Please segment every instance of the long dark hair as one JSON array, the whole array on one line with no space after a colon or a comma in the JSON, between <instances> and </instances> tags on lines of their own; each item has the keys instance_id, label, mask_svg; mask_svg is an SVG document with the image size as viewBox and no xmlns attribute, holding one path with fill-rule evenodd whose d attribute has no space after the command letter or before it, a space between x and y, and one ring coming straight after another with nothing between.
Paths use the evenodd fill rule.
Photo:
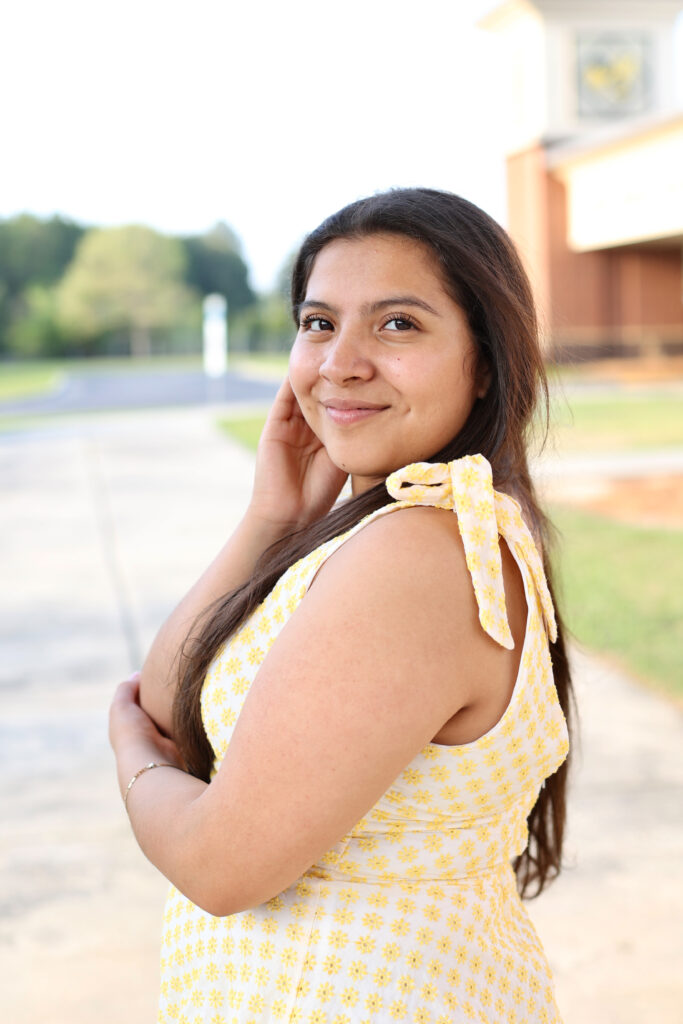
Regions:
<instances>
[{"instance_id":1,"label":"long dark hair","mask_svg":"<svg viewBox=\"0 0 683 1024\"><path fill-rule=\"evenodd\" d=\"M293 268L291 298L295 324L317 254L332 240L390 233L410 238L428 247L436 257L447 291L465 312L476 347L479 369L485 368L490 379L486 397L476 400L468 419L458 435L427 461L448 462L469 454L482 453L492 465L494 486L513 495L521 503L527 523L540 541L552 594L548 523L538 503L528 469L527 448L533 413L540 399L547 413L547 387L532 291L517 252L505 231L478 207L456 195L424 188L393 190L352 203L328 218L305 238ZM180 659L179 682L173 707L175 735L191 772L208 781L214 757L201 720L200 695L206 672L224 643L256 608L290 566L323 543L355 526L364 516L389 502L383 482L356 496L311 525L281 539L263 553L250 580L209 607L191 632ZM560 870L566 809L565 798L568 762L547 780L528 818L529 846L514 864L521 895L537 895ZM562 710L570 724L572 691L561 621L558 616L558 640L550 646L555 683Z\"/></svg>"}]
</instances>

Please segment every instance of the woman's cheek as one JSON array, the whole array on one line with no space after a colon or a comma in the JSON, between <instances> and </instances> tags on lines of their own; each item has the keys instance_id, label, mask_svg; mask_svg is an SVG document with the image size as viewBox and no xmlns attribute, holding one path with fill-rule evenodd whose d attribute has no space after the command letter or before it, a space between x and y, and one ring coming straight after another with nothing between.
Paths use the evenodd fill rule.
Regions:
<instances>
[{"instance_id":1,"label":"woman's cheek","mask_svg":"<svg viewBox=\"0 0 683 1024\"><path fill-rule=\"evenodd\" d=\"M297 336L290 351L288 366L288 374L293 389L298 399L298 393L300 390L300 382L304 372L304 359L301 344Z\"/></svg>"},{"instance_id":2,"label":"woman's cheek","mask_svg":"<svg viewBox=\"0 0 683 1024\"><path fill-rule=\"evenodd\" d=\"M311 394L311 390L317 378L317 371L311 360L306 358L296 341L290 354L288 373L291 386L298 403L308 422L311 408L316 404Z\"/></svg>"}]
</instances>

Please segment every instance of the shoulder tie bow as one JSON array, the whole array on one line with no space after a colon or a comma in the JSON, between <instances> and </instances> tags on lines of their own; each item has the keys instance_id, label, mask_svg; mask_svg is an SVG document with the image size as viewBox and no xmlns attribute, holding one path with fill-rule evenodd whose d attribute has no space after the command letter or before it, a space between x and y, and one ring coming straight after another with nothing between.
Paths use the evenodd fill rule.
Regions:
<instances>
[{"instance_id":1,"label":"shoulder tie bow","mask_svg":"<svg viewBox=\"0 0 683 1024\"><path fill-rule=\"evenodd\" d=\"M493 490L491 466L482 455L473 455L446 463L415 463L398 470L386 479L388 493L398 501L413 505L429 505L453 510L457 514L459 528L478 606L479 620L486 633L504 647L512 650L514 644L507 616L498 534L502 535L517 558L522 560L529 568L540 603L550 639L554 641L557 635L554 612L540 556L530 532L522 517L519 504L512 497Z\"/></svg>"}]
</instances>

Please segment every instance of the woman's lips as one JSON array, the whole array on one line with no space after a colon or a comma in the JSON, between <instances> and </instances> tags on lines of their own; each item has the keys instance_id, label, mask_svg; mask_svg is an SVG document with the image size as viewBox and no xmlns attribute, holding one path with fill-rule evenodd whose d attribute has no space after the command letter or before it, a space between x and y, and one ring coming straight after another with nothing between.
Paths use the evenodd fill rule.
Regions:
<instances>
[{"instance_id":1,"label":"woman's lips","mask_svg":"<svg viewBox=\"0 0 683 1024\"><path fill-rule=\"evenodd\" d=\"M341 425L350 425L367 419L375 415L384 411L387 407L378 406L374 407L362 406L360 405L356 407L348 406L324 405L327 416L336 424Z\"/></svg>"}]
</instances>

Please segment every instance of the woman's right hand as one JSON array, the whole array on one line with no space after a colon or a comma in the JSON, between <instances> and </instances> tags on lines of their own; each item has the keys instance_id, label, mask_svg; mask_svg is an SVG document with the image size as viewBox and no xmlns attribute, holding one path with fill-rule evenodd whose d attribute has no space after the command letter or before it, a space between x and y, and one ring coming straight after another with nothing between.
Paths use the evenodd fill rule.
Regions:
<instances>
[{"instance_id":1,"label":"woman's right hand","mask_svg":"<svg viewBox=\"0 0 683 1024\"><path fill-rule=\"evenodd\" d=\"M348 476L331 461L325 448L305 420L287 376L277 394L266 420L258 446L254 486L248 514L286 532L303 527L326 514L335 502Z\"/></svg>"}]
</instances>

